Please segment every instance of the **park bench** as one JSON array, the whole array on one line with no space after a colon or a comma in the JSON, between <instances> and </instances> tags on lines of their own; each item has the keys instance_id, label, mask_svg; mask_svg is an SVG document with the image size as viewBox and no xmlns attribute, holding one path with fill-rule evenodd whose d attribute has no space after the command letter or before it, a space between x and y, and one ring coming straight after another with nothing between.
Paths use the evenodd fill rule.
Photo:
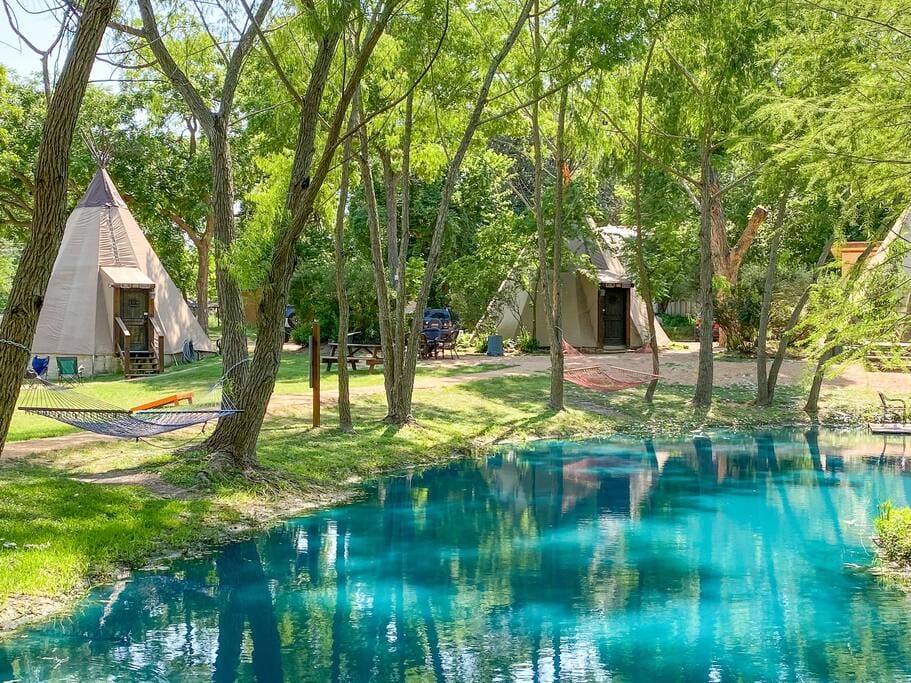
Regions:
<instances>
[{"instance_id":1,"label":"park bench","mask_svg":"<svg viewBox=\"0 0 911 683\"><path fill-rule=\"evenodd\" d=\"M327 372L331 371L333 365L339 362L337 355L332 355L328 356L322 356L321 361L326 364L326 370ZM350 366L352 371L356 371L358 363L361 359L349 356L347 360L348 365Z\"/></svg>"},{"instance_id":2,"label":"park bench","mask_svg":"<svg viewBox=\"0 0 911 683\"><path fill-rule=\"evenodd\" d=\"M908 371L911 367L911 343L882 342L873 345L869 350L866 356L866 361L869 368L873 370L884 371Z\"/></svg>"},{"instance_id":3,"label":"park bench","mask_svg":"<svg viewBox=\"0 0 911 683\"><path fill-rule=\"evenodd\" d=\"M357 366L359 362L364 362L368 367L372 371L375 366L383 364L383 359L380 355L382 345L366 343L350 342L347 344L348 350L348 356L347 361L352 370L357 370ZM326 368L327 372L331 371L332 365L338 363L338 342L328 342L329 355L322 356L322 362L326 363Z\"/></svg>"}]
</instances>

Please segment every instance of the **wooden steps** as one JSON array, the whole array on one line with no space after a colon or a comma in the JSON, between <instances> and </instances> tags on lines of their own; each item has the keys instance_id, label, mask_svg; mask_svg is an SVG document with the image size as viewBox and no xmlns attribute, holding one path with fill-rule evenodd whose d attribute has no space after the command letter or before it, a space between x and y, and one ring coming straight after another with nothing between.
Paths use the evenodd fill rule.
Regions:
<instances>
[{"instance_id":1,"label":"wooden steps","mask_svg":"<svg viewBox=\"0 0 911 683\"><path fill-rule=\"evenodd\" d=\"M132 351L130 354L128 371L125 372L125 378L131 378L144 377L159 374L158 364L158 360L152 352L144 351ZM120 360L123 361L122 355Z\"/></svg>"}]
</instances>

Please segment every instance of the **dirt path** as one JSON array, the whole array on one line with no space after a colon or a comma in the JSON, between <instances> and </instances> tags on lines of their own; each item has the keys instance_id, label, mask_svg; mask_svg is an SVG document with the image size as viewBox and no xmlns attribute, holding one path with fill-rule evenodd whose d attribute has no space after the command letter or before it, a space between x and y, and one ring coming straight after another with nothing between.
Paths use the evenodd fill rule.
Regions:
<instances>
[{"instance_id":1,"label":"dirt path","mask_svg":"<svg viewBox=\"0 0 911 683\"><path fill-rule=\"evenodd\" d=\"M3 451L3 460L20 460L36 455L106 441L120 441L117 439L89 432L79 432L60 436L24 440L7 443ZM474 380L507 375L526 375L547 370L550 361L544 356L524 359L531 362L513 362L513 358L504 360L511 367L442 377L418 378L415 383L415 389L442 388ZM271 415L285 415L311 405L313 397L309 394L284 394L272 396L267 413ZM457 361L440 361L449 367L465 367L482 364L497 363L501 360L481 356ZM384 386L380 385L350 388L350 394L352 398L384 394ZM338 396L337 388L321 391L322 406L335 406Z\"/></svg>"}]
</instances>

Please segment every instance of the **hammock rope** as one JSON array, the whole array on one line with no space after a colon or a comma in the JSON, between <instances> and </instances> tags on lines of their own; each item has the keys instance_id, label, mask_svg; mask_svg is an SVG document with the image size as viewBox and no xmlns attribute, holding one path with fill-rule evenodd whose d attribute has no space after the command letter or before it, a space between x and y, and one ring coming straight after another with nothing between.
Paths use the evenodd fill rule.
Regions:
<instances>
[{"instance_id":1,"label":"hammock rope","mask_svg":"<svg viewBox=\"0 0 911 683\"><path fill-rule=\"evenodd\" d=\"M198 401L191 405L167 407L157 407L153 409L125 409L100 399L82 394L68 385L57 385L40 378L32 380L23 390L20 400L19 410L56 420L80 429L108 436L137 439L154 436L196 425L204 425L209 422L241 412L224 389L227 373Z\"/></svg>"},{"instance_id":2,"label":"hammock rope","mask_svg":"<svg viewBox=\"0 0 911 683\"><path fill-rule=\"evenodd\" d=\"M564 356L569 365L564 369L564 379L583 388L606 392L610 392L639 386L660 378L660 376L650 373L614 366L594 366L584 354L563 339L562 344Z\"/></svg>"}]
</instances>

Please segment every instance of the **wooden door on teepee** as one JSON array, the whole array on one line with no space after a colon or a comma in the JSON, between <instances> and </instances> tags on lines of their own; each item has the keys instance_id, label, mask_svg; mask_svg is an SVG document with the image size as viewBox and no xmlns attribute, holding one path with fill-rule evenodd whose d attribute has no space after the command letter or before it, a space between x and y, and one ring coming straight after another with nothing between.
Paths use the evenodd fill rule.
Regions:
<instances>
[{"instance_id":1,"label":"wooden door on teepee","mask_svg":"<svg viewBox=\"0 0 911 683\"><path fill-rule=\"evenodd\" d=\"M149 351L148 318L150 313L149 304L149 289L120 289L120 316L130 333L130 352Z\"/></svg>"}]
</instances>

